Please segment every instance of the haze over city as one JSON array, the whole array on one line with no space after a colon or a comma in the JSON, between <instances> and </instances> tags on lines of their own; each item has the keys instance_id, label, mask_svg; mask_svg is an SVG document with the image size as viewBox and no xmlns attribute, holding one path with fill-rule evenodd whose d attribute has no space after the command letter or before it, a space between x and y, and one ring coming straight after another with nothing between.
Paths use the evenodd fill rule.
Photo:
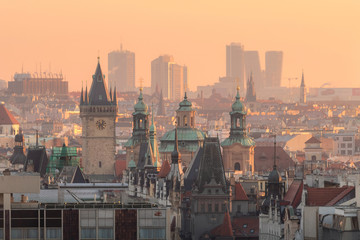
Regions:
<instances>
[{"instance_id":1,"label":"haze over city","mask_svg":"<svg viewBox=\"0 0 360 240\"><path fill-rule=\"evenodd\" d=\"M210 84L218 81L219 76L225 76L225 46L231 42L239 42L244 45L245 50L258 50L260 55L261 66L264 70L264 53L269 50L284 51L282 85L287 86L287 78L298 77L298 81L291 84L299 86L302 68L305 70L307 86L318 87L327 81L333 87L360 87L358 66L360 61L360 28L359 1L263 1L183 1L179 2L163 1L4 1L0 4L1 39L0 50L1 79L9 81L15 72L21 72L23 66L24 71L34 72L42 67L42 71L62 71L69 83L69 90L80 91L81 81L91 83L91 76L94 72L98 55L105 73L107 77L107 53L121 46L136 53L136 79L143 78L146 86L150 85L151 71L150 62L161 54L172 54L177 63L186 65L188 69L188 80L190 89L195 90L196 86Z\"/></svg>"}]
</instances>

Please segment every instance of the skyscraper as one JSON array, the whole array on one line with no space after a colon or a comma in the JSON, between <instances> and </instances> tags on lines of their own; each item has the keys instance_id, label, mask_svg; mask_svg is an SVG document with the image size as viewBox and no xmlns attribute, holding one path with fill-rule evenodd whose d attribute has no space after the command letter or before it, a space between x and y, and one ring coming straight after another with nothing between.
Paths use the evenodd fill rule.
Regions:
<instances>
[{"instance_id":1,"label":"skyscraper","mask_svg":"<svg viewBox=\"0 0 360 240\"><path fill-rule=\"evenodd\" d=\"M232 44L226 46L226 77L236 78L238 82L239 87L243 92L244 86L244 76L245 72L244 57L244 46L239 43L230 43Z\"/></svg>"},{"instance_id":2,"label":"skyscraper","mask_svg":"<svg viewBox=\"0 0 360 240\"><path fill-rule=\"evenodd\" d=\"M162 91L164 98L169 99L176 100L180 100L184 94L185 89L187 84L187 67L175 63L172 55L164 55L154 59L151 63L151 84L152 92L154 93L157 91Z\"/></svg>"},{"instance_id":3,"label":"skyscraper","mask_svg":"<svg viewBox=\"0 0 360 240\"><path fill-rule=\"evenodd\" d=\"M122 92L133 91L135 90L135 53L126 50L122 50L122 46L120 51L113 51L108 54L108 66L109 84L114 87L118 85L118 91Z\"/></svg>"},{"instance_id":4,"label":"skyscraper","mask_svg":"<svg viewBox=\"0 0 360 240\"><path fill-rule=\"evenodd\" d=\"M269 51L265 53L265 75L266 79L265 84L266 87L280 87L281 83L282 72L283 52L281 51Z\"/></svg>"},{"instance_id":5,"label":"skyscraper","mask_svg":"<svg viewBox=\"0 0 360 240\"><path fill-rule=\"evenodd\" d=\"M264 86L263 82L263 78L261 70L259 55L258 51L245 51L244 54L246 79L250 79L251 75L254 82L255 87L257 91ZM245 87L249 88L249 85Z\"/></svg>"}]
</instances>

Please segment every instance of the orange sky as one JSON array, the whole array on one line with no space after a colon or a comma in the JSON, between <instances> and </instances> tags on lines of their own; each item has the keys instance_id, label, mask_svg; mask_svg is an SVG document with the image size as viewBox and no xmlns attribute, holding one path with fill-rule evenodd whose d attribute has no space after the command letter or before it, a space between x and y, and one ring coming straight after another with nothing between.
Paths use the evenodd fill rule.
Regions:
<instances>
[{"instance_id":1,"label":"orange sky","mask_svg":"<svg viewBox=\"0 0 360 240\"><path fill-rule=\"evenodd\" d=\"M107 76L107 52L119 48L122 41L124 47L136 53L136 78L144 77L145 85L150 85L150 61L162 54L172 54L177 62L188 66L189 87L195 91L196 86L214 83L220 76L225 76L225 45L231 42L241 42L247 50L259 50L262 67L264 69L264 52L268 50L282 50L284 54L283 75L283 85L288 86L287 77L300 77L302 68L304 69L306 85L315 87L329 81L333 87L360 87L360 0L333 0L271 1L267 0L201 1L157 1L113 0L95 1L40 0L34 1L2 0L0 4L0 79L10 80L12 75L24 65L24 70L33 72L42 65L42 71L48 70L50 61L53 72L62 70L70 84L70 90L80 89L82 80L90 82L95 69L99 51L103 70ZM299 80L292 85L301 84Z\"/></svg>"}]
</instances>

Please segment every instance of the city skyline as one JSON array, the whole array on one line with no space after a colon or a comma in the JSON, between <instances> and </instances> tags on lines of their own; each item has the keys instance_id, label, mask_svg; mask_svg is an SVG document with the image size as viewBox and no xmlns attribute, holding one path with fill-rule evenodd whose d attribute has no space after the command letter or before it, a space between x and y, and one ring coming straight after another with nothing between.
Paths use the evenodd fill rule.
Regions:
<instances>
[{"instance_id":1,"label":"city skyline","mask_svg":"<svg viewBox=\"0 0 360 240\"><path fill-rule=\"evenodd\" d=\"M228 4L205 3L198 2L194 3L176 4L166 2L140 3L110 1L105 3L78 1L69 7L67 2L54 2L38 1L34 3L11 1L1 5L4 13L0 18L3 23L12 20L12 24L5 24L1 35L2 39L0 62L1 66L0 79L10 81L15 72L20 72L23 65L25 71L35 72L36 65L48 70L50 63L53 71L58 72L61 68L69 84L70 91L80 90L82 81L89 84L91 80L88 76L92 74L96 57L100 56L103 68L107 70L107 53L120 48L120 44L136 54L136 83L138 87L140 77L144 78L144 86L150 86L151 76L151 60L160 55L169 54L175 56L178 63L189 67L189 88L194 91L196 86L216 83L219 77L226 74L226 60L224 47L232 42L240 42L246 51L258 51L260 56L260 65L265 67L265 51L280 51L284 52L282 86L287 86L286 78L297 77L297 82L292 82L292 86L300 85L301 70L304 69L309 87L318 87L327 82L333 87L359 87L360 74L357 69L360 53L359 43L360 38L358 22L360 18L357 14L360 3L355 1L345 1L339 5L328 1L292 3L279 1L278 5L264 1L260 4L256 3L230 1ZM132 21L125 21L131 17Z\"/></svg>"}]
</instances>

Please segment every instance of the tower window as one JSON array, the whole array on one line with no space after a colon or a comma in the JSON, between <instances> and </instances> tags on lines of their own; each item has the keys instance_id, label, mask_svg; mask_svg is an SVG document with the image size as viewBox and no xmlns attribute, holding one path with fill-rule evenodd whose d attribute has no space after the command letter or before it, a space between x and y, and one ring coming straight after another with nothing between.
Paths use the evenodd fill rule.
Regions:
<instances>
[{"instance_id":1,"label":"tower window","mask_svg":"<svg viewBox=\"0 0 360 240\"><path fill-rule=\"evenodd\" d=\"M236 162L238 163L235 163L234 168L235 170L239 171L240 169L240 163Z\"/></svg>"},{"instance_id":2,"label":"tower window","mask_svg":"<svg viewBox=\"0 0 360 240\"><path fill-rule=\"evenodd\" d=\"M102 162L100 160L99 162L99 168L103 167L102 166Z\"/></svg>"},{"instance_id":3,"label":"tower window","mask_svg":"<svg viewBox=\"0 0 360 240\"><path fill-rule=\"evenodd\" d=\"M184 126L187 126L188 125L187 116L184 116Z\"/></svg>"}]
</instances>

